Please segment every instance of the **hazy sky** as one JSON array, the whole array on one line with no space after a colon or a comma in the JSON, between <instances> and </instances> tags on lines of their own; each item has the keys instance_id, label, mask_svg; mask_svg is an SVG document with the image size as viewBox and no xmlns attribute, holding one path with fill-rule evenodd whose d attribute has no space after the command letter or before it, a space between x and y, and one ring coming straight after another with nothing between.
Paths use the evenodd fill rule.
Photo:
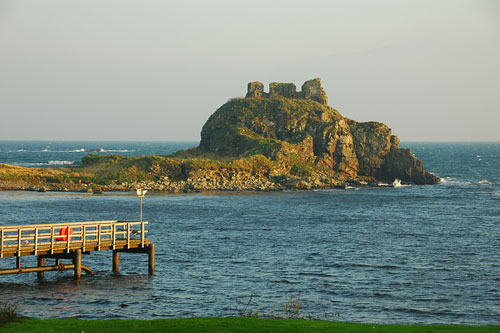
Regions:
<instances>
[{"instance_id":1,"label":"hazy sky","mask_svg":"<svg viewBox=\"0 0 500 333\"><path fill-rule=\"evenodd\" d=\"M299 89L305 80L320 77L329 98L329 104L347 117L360 121L376 120L386 123L403 141L500 141L500 1L464 0L344 0L251 0L161 1L141 0L0 0L0 140L135 140L198 141L202 125L215 110L232 97L245 96L248 81L262 81L266 86L273 81L295 83Z\"/></svg>"}]
</instances>

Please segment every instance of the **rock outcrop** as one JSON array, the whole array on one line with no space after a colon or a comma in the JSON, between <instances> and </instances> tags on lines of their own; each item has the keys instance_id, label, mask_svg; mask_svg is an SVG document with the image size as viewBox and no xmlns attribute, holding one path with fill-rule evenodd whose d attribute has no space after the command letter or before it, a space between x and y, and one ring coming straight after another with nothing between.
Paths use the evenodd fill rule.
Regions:
<instances>
[{"instance_id":1,"label":"rock outcrop","mask_svg":"<svg viewBox=\"0 0 500 333\"><path fill-rule=\"evenodd\" d=\"M264 92L262 82L249 82L247 97L233 99L221 106L207 121L202 129L199 147L164 156L153 155L136 157L117 155L100 155L90 154L83 158L81 165L53 169L47 168L31 169L0 164L0 189L44 191L79 191L99 193L103 191L125 191L137 188L144 188L156 191L180 192L203 191L270 191L304 189L343 188L350 186L377 186L380 182L391 183L396 179L413 184L435 184L439 178L425 171L422 162L416 158L408 148L399 148L399 140L387 125L377 122L360 123L344 117L335 109L327 105L327 97L318 78L304 83L301 91L297 92L294 83L270 83L269 93Z\"/></svg>"},{"instance_id":2,"label":"rock outcrop","mask_svg":"<svg viewBox=\"0 0 500 333\"><path fill-rule=\"evenodd\" d=\"M359 178L389 182L399 179L406 183L421 184L436 184L440 179L424 170L422 162L412 155L411 150L398 147L399 140L387 125L377 122L360 123L344 117L335 109L327 105L327 98L319 79L304 82L301 92L297 92L293 83L271 83L269 93L263 92L263 84L259 82L249 82L246 98L232 99L217 110L209 119L203 127L199 149L222 156L247 156L261 154L272 160L278 160L290 170L299 163L317 172L325 172L338 179Z\"/></svg>"}]
</instances>

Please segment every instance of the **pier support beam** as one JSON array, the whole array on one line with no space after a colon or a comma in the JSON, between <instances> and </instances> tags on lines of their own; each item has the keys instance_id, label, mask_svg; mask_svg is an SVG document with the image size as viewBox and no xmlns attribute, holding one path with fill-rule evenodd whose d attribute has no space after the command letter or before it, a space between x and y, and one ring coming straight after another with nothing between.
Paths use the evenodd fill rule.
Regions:
<instances>
[{"instance_id":1,"label":"pier support beam","mask_svg":"<svg viewBox=\"0 0 500 333\"><path fill-rule=\"evenodd\" d=\"M154 275L155 267L155 251L154 244L149 244L148 249L148 257L149 271L149 275Z\"/></svg>"},{"instance_id":2,"label":"pier support beam","mask_svg":"<svg viewBox=\"0 0 500 333\"><path fill-rule=\"evenodd\" d=\"M38 255L37 258L37 267L43 267L45 264L45 258L42 256ZM42 271L38 272L37 273L37 278L40 280L44 278L44 272Z\"/></svg>"},{"instance_id":3,"label":"pier support beam","mask_svg":"<svg viewBox=\"0 0 500 333\"><path fill-rule=\"evenodd\" d=\"M16 258L16 267L17 269L21 269L21 256L18 255Z\"/></svg>"},{"instance_id":4,"label":"pier support beam","mask_svg":"<svg viewBox=\"0 0 500 333\"><path fill-rule=\"evenodd\" d=\"M115 250L113 250L113 257L112 266L112 270L114 273L118 273L119 269L119 251Z\"/></svg>"},{"instance_id":5,"label":"pier support beam","mask_svg":"<svg viewBox=\"0 0 500 333\"><path fill-rule=\"evenodd\" d=\"M17 269L18 268L12 269L0 269L0 275L12 274L29 273L37 272L54 271L68 270L72 270L76 269L74 264L69 264L67 265L63 265L63 267L57 266L30 267L21 268L21 270ZM94 274L92 270L88 267L84 265L81 265L81 269L90 275Z\"/></svg>"},{"instance_id":6,"label":"pier support beam","mask_svg":"<svg viewBox=\"0 0 500 333\"><path fill-rule=\"evenodd\" d=\"M73 256L73 263L75 267L74 270L74 279L76 280L80 280L81 278L81 269L82 271L81 262L81 257L82 253L81 249L78 249L74 251Z\"/></svg>"}]
</instances>

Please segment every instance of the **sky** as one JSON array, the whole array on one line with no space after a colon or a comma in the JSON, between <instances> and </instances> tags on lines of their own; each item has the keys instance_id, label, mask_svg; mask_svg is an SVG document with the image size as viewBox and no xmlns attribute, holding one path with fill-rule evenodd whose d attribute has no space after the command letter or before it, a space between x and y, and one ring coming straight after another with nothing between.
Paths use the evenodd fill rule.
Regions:
<instances>
[{"instance_id":1,"label":"sky","mask_svg":"<svg viewBox=\"0 0 500 333\"><path fill-rule=\"evenodd\" d=\"M319 77L329 98L329 104L346 117L359 121L379 121L387 124L402 141L500 141L500 1L492 0L251 0L187 0L183 1L155 0L0 0L0 140L199 141L201 128L210 115L231 98L245 96L248 81L261 81L267 87L270 82L294 82L299 90L304 81Z\"/></svg>"}]
</instances>

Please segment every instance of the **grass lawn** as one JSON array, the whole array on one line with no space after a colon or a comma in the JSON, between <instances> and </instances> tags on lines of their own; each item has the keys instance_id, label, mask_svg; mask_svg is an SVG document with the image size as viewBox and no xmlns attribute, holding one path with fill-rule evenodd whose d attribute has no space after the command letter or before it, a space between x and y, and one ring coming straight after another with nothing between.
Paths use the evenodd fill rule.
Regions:
<instances>
[{"instance_id":1,"label":"grass lawn","mask_svg":"<svg viewBox=\"0 0 500 333\"><path fill-rule=\"evenodd\" d=\"M500 332L500 326L484 326L440 325L383 325L347 323L323 321L243 318L237 317L233 318L187 318L173 319L141 320L90 320L68 319L21 319L16 322L11 322L0 328L0 332L121 332L378 332L396 332L400 333L413 332Z\"/></svg>"}]
</instances>

